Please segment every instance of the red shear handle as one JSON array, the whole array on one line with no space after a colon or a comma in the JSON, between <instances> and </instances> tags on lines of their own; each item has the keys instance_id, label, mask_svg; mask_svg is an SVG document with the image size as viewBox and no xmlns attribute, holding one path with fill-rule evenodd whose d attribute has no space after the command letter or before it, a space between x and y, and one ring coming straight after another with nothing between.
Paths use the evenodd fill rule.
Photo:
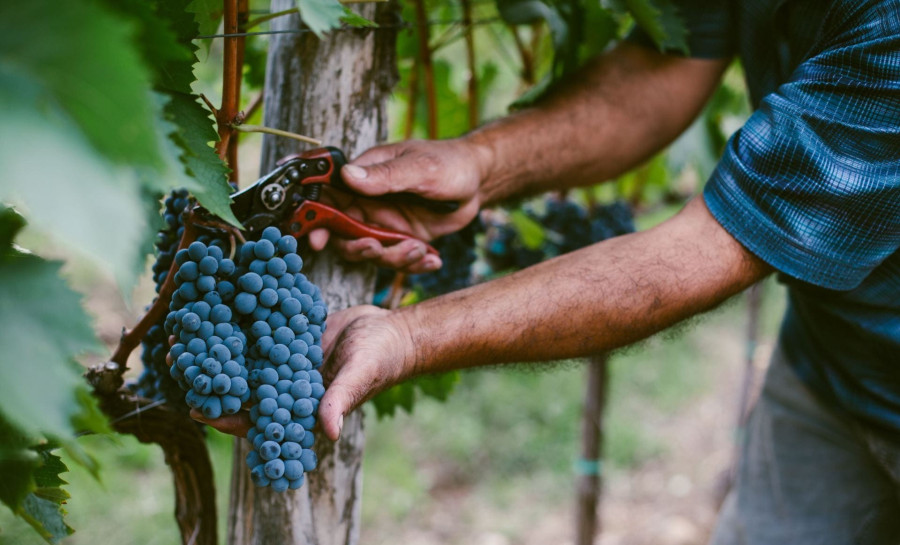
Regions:
<instances>
[{"instance_id":1,"label":"red shear handle","mask_svg":"<svg viewBox=\"0 0 900 545\"><path fill-rule=\"evenodd\" d=\"M296 208L291 217L284 222L283 227L287 228L291 235L298 238L317 228L326 228L336 235L345 238L361 238L366 237L375 239L385 246L393 245L403 241L416 238L411 235L394 231L379 228L362 223L331 207L319 202L306 200ZM438 255L438 251L426 243L426 253Z\"/></svg>"}]
</instances>

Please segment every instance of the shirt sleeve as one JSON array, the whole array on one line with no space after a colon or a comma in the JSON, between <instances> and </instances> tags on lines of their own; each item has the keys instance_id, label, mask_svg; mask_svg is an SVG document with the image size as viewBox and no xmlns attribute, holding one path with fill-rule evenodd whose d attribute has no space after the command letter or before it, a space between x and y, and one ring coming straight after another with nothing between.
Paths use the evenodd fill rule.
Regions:
<instances>
[{"instance_id":1,"label":"shirt sleeve","mask_svg":"<svg viewBox=\"0 0 900 545\"><path fill-rule=\"evenodd\" d=\"M734 29L734 20L731 7L733 3L720 0L675 0L677 13L684 23L688 33L687 38L689 56L696 58L714 59L732 57L737 49L736 39L738 34ZM657 50L656 42L641 28L636 25L625 40ZM680 50L672 49L663 52L680 55L684 55Z\"/></svg>"},{"instance_id":2,"label":"shirt sleeve","mask_svg":"<svg viewBox=\"0 0 900 545\"><path fill-rule=\"evenodd\" d=\"M829 44L798 67L788 82L762 100L761 106L729 141L723 157L703 191L710 213L745 247L784 274L807 283L833 290L849 290L860 284L870 272L900 247L900 17L886 22L878 9L848 17L830 37ZM879 4L900 4L893 1Z\"/></svg>"}]
</instances>

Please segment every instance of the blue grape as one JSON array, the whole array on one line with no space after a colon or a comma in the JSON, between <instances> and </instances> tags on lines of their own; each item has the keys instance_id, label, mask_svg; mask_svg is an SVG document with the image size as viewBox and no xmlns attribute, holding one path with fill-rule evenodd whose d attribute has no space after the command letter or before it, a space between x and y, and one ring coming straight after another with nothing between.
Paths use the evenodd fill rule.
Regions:
<instances>
[{"instance_id":1,"label":"blue grape","mask_svg":"<svg viewBox=\"0 0 900 545\"><path fill-rule=\"evenodd\" d=\"M274 441L265 441L261 446L259 450L259 454L263 459L268 461L272 460L276 458L280 455L281 451L281 445Z\"/></svg>"},{"instance_id":2,"label":"blue grape","mask_svg":"<svg viewBox=\"0 0 900 545\"><path fill-rule=\"evenodd\" d=\"M314 470L317 465L317 457L314 451L310 449L304 449L300 456L299 460L303 467L305 472L309 472Z\"/></svg>"},{"instance_id":3,"label":"blue grape","mask_svg":"<svg viewBox=\"0 0 900 545\"><path fill-rule=\"evenodd\" d=\"M302 463L296 459L284 461L284 470L283 475L290 481L294 481L303 477L304 471Z\"/></svg>"},{"instance_id":4,"label":"blue grape","mask_svg":"<svg viewBox=\"0 0 900 545\"><path fill-rule=\"evenodd\" d=\"M259 292L263 288L261 276L252 272L248 272L240 277L238 280L238 286L245 292L254 294Z\"/></svg>"},{"instance_id":5,"label":"blue grape","mask_svg":"<svg viewBox=\"0 0 900 545\"><path fill-rule=\"evenodd\" d=\"M276 458L268 461L265 465L265 470L266 476L270 479L274 480L278 479L282 477L284 473L284 462L280 459Z\"/></svg>"},{"instance_id":6,"label":"blue grape","mask_svg":"<svg viewBox=\"0 0 900 545\"><path fill-rule=\"evenodd\" d=\"M301 443L287 441L282 443L280 453L281 457L286 460L299 459L302 453L302 448ZM303 434L304 438L310 434L307 432Z\"/></svg>"}]
</instances>

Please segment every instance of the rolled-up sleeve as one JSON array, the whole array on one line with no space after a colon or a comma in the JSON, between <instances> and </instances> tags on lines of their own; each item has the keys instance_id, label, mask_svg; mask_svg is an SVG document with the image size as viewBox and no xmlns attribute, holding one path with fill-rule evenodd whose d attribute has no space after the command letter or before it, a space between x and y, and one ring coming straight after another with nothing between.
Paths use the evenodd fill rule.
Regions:
<instances>
[{"instance_id":1,"label":"rolled-up sleeve","mask_svg":"<svg viewBox=\"0 0 900 545\"><path fill-rule=\"evenodd\" d=\"M763 100L759 108L729 141L723 157L703 191L710 212L742 245L781 272L800 281L834 290L848 290L857 286L876 267L900 247L900 31L886 32L877 10L870 14L858 14L856 23L832 36L829 45L800 65L787 82Z\"/></svg>"}]
</instances>

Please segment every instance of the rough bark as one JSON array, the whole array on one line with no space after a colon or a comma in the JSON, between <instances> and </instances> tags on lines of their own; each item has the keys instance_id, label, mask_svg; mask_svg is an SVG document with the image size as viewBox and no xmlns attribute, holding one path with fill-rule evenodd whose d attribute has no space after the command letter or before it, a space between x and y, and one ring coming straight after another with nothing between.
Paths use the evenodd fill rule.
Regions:
<instances>
[{"instance_id":1,"label":"rough bark","mask_svg":"<svg viewBox=\"0 0 900 545\"><path fill-rule=\"evenodd\" d=\"M266 82L265 125L320 138L328 145L340 146L350 158L385 139L387 134L387 100L396 78L394 64L395 32L389 29L335 31L320 41L312 33L275 35L271 37ZM307 483L301 489L280 494L252 485L244 460L249 445L243 439L236 442L228 525L228 543L237 545L288 544L345 545L358 543L361 508L361 467L364 439L362 413L356 412L345 418L341 441L333 444L318 432L315 447L319 457L319 468L307 476ZM314 256L307 255L304 270L322 290L331 312L371 300L374 270L367 266L351 266L324 252ZM268 136L263 145L262 171L266 171L282 156L300 151L297 141ZM392 27L394 14L392 5L360 5L360 14ZM273 30L299 28L300 24L296 15L273 20ZM272 12L295 7L294 0L272 0Z\"/></svg>"}]
</instances>

